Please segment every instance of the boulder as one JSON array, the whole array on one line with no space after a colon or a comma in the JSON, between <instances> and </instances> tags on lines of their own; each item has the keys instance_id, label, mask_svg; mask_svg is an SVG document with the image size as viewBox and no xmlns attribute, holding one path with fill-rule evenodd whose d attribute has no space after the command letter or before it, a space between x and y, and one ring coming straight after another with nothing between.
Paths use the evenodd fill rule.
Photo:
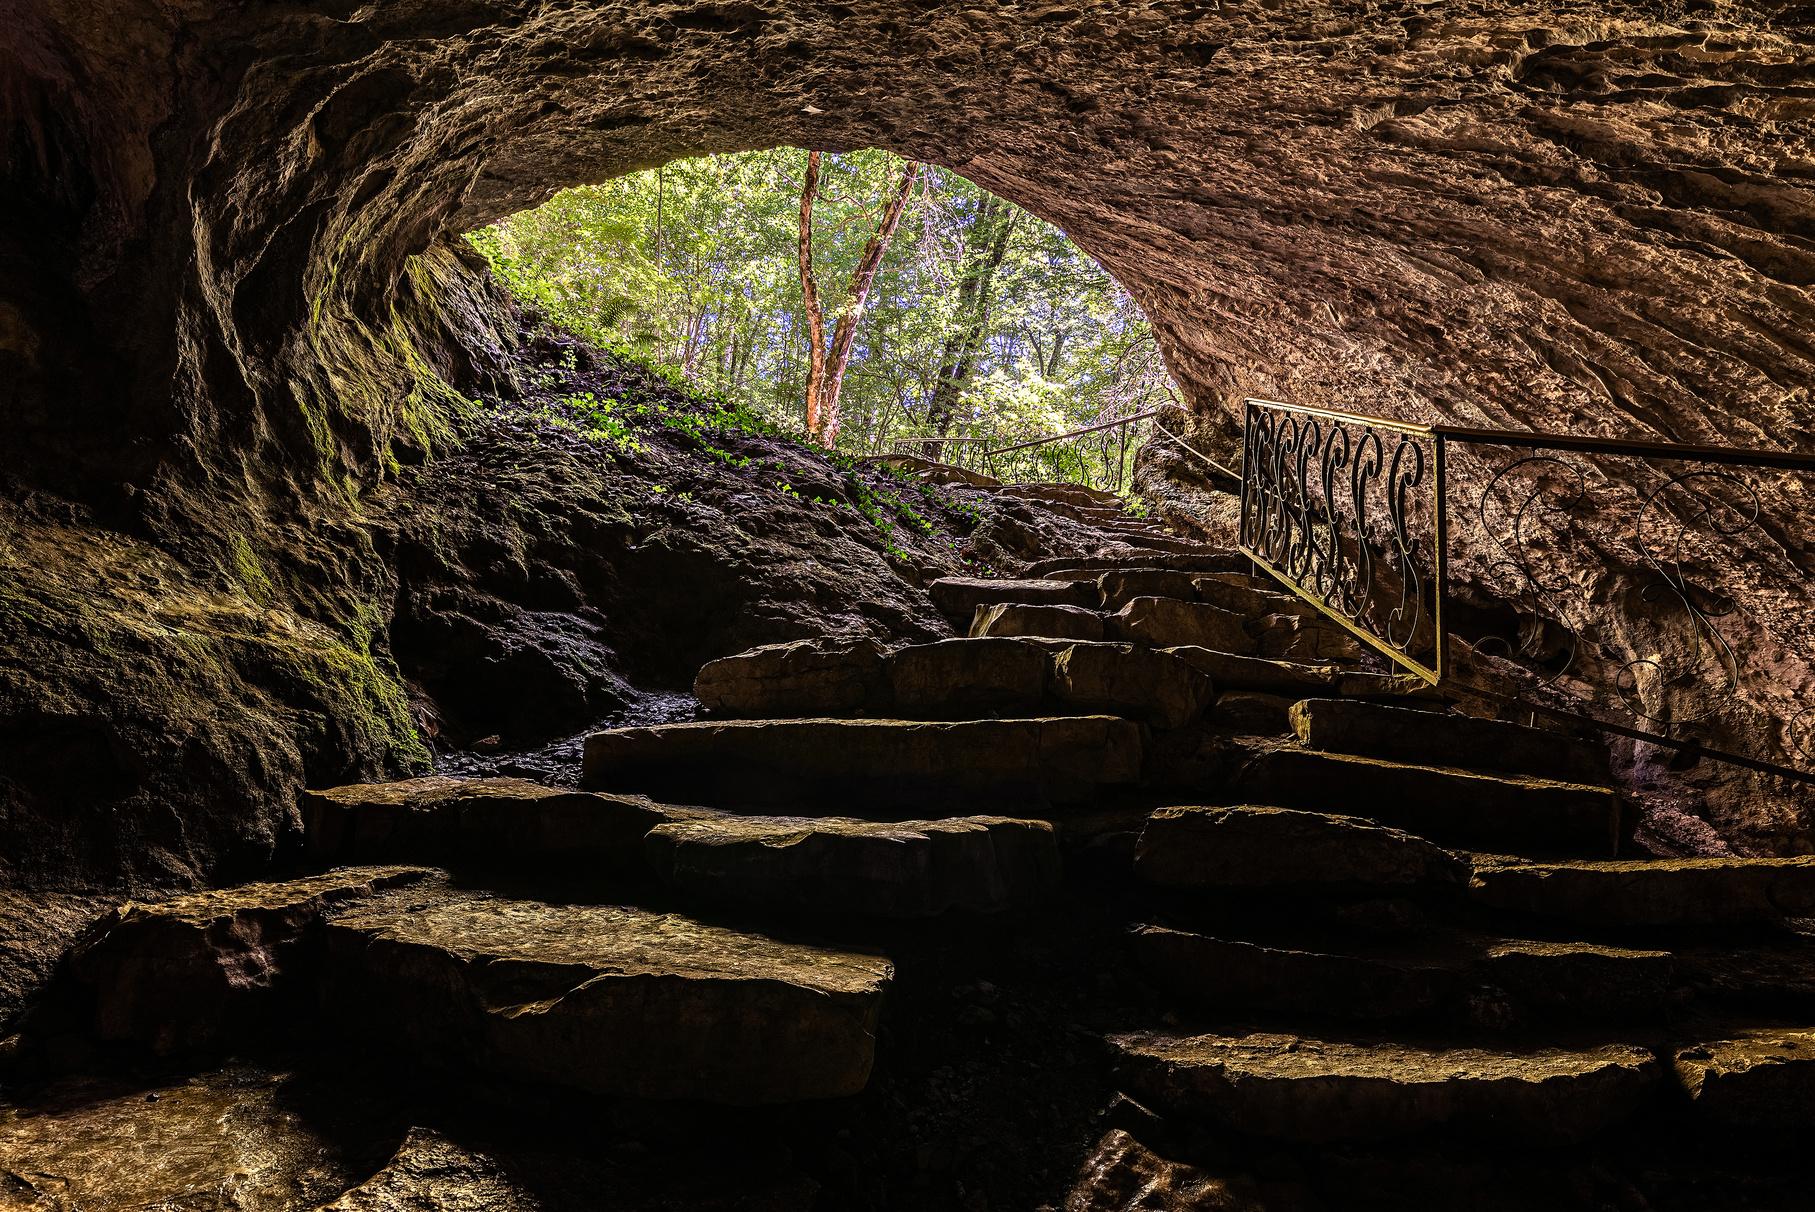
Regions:
<instances>
[{"instance_id":1,"label":"boulder","mask_svg":"<svg viewBox=\"0 0 1815 1212\"><path fill-rule=\"evenodd\" d=\"M1093 611L1074 606L1001 603L989 606L979 606L969 628L969 636L1029 637L1091 641L1102 641L1105 636L1105 620Z\"/></svg>"},{"instance_id":2,"label":"boulder","mask_svg":"<svg viewBox=\"0 0 1815 1212\"><path fill-rule=\"evenodd\" d=\"M999 712L1024 715L1036 712L1045 694L1050 658L1043 648L1011 638L990 637L950 640L900 649L888 659L887 671L894 709L913 717Z\"/></svg>"},{"instance_id":3,"label":"boulder","mask_svg":"<svg viewBox=\"0 0 1815 1212\"><path fill-rule=\"evenodd\" d=\"M1063 647L1052 655L1051 695L1071 710L1108 713L1142 719L1161 729L1179 729L1201 717L1214 692L1211 679L1184 660L1170 654L1138 646L1079 643Z\"/></svg>"},{"instance_id":4,"label":"boulder","mask_svg":"<svg viewBox=\"0 0 1815 1212\"><path fill-rule=\"evenodd\" d=\"M1630 1045L1526 1051L1425 1048L1385 1041L1350 1043L1276 1034L1181 1036L1148 1032L1114 1037L1126 1090L1158 1109L1246 1133L1310 1142L1392 1138L1452 1125L1475 1126L1499 1136L1551 1141L1581 1140L1626 1121L1659 1095L1660 1067L1649 1049Z\"/></svg>"},{"instance_id":5,"label":"boulder","mask_svg":"<svg viewBox=\"0 0 1815 1212\"><path fill-rule=\"evenodd\" d=\"M1065 1200L1063 1212L1156 1212L1162 1210L1185 1212L1282 1212L1274 1190L1264 1190L1254 1178L1244 1174L1218 1175L1190 1163L1172 1160L1152 1150L1121 1128L1114 1128L1097 1143L1086 1158Z\"/></svg>"},{"instance_id":6,"label":"boulder","mask_svg":"<svg viewBox=\"0 0 1815 1212\"><path fill-rule=\"evenodd\" d=\"M840 917L860 915L901 918L931 917L951 911L993 913L1030 907L1049 897L1059 880L1059 856L1052 826L1048 822L977 816L887 823L841 818L729 817L659 826L648 836L651 864L664 880L680 891L715 900L806 909Z\"/></svg>"},{"instance_id":7,"label":"boulder","mask_svg":"<svg viewBox=\"0 0 1815 1212\"><path fill-rule=\"evenodd\" d=\"M400 891L330 916L322 965L321 1008L325 1016L362 1040L433 1064L469 1068L514 1080L564 1086L609 1096L753 1105L850 1096L865 1088L873 1062L878 1013L894 970L885 958L867 952L780 942L762 935L711 926L684 916L622 906L553 904L507 899L435 886Z\"/></svg>"},{"instance_id":8,"label":"boulder","mask_svg":"<svg viewBox=\"0 0 1815 1212\"><path fill-rule=\"evenodd\" d=\"M92 1008L94 1033L104 1041L129 1041L165 1055L226 1044L267 1025L288 990L284 983L329 909L374 897L382 891L417 882L430 874L420 868L351 868L279 883L259 883L182 895L152 903L128 902L104 917L70 956L68 975Z\"/></svg>"},{"instance_id":9,"label":"boulder","mask_svg":"<svg viewBox=\"0 0 1815 1212\"><path fill-rule=\"evenodd\" d=\"M1146 882L1162 887L1200 889L1260 889L1383 892L1434 886L1460 887L1468 876L1465 862L1425 839L1361 818L1269 807L1233 807L1166 807L1154 811L1142 832L1136 855L1136 873Z\"/></svg>"},{"instance_id":10,"label":"boulder","mask_svg":"<svg viewBox=\"0 0 1815 1212\"><path fill-rule=\"evenodd\" d=\"M460 1146L435 1131L412 1128L397 1151L376 1174L322 1207L316 1212L542 1212L545 1204L512 1180L496 1160Z\"/></svg>"},{"instance_id":11,"label":"boulder","mask_svg":"<svg viewBox=\"0 0 1815 1212\"><path fill-rule=\"evenodd\" d=\"M767 645L706 663L695 678L694 693L706 714L716 717L739 718L837 714L861 710L883 686L883 658L881 646L871 639L833 637Z\"/></svg>"}]
</instances>

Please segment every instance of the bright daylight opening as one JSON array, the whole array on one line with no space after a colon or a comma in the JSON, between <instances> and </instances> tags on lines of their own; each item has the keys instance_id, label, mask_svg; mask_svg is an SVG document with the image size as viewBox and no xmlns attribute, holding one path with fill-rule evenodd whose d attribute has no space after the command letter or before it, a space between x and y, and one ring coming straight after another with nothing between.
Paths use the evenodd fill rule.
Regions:
<instances>
[{"instance_id":1,"label":"bright daylight opening","mask_svg":"<svg viewBox=\"0 0 1815 1212\"><path fill-rule=\"evenodd\" d=\"M1128 292L1060 230L947 170L874 150L829 155L781 148L677 161L658 169L572 190L470 236L520 298L581 338L675 371L692 386L847 455L913 452L1012 479L1067 479L1123 491L1143 432L1116 425L1178 398L1146 320Z\"/></svg>"}]
</instances>

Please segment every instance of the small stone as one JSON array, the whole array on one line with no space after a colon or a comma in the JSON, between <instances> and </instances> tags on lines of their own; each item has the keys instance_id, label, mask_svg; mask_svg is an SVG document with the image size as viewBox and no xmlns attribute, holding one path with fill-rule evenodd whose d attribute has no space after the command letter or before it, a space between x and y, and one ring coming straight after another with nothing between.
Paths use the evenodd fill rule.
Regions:
<instances>
[{"instance_id":1,"label":"small stone","mask_svg":"<svg viewBox=\"0 0 1815 1212\"><path fill-rule=\"evenodd\" d=\"M1776 1134L1802 1134L1815 1127L1815 1029L1764 1028L1731 1038L1708 1042L1678 1050L1673 1056L1673 1069L1698 1114L1730 1128Z\"/></svg>"}]
</instances>

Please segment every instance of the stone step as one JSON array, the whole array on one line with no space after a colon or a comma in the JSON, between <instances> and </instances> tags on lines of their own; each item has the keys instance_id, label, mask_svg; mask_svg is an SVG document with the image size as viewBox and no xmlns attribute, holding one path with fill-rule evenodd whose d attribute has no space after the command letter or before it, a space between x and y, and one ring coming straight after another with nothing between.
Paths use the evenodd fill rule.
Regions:
<instances>
[{"instance_id":1,"label":"stone step","mask_svg":"<svg viewBox=\"0 0 1815 1212\"><path fill-rule=\"evenodd\" d=\"M1104 618L1097 612L1074 606L1003 603L989 606L979 606L968 630L969 637L1044 638L1100 642L1106 639L1107 630Z\"/></svg>"},{"instance_id":2,"label":"stone step","mask_svg":"<svg viewBox=\"0 0 1815 1212\"><path fill-rule=\"evenodd\" d=\"M137 1044L163 1056L221 1049L271 1032L286 982L297 968L307 968L306 956L325 917L334 907L366 901L438 875L420 868L370 867L335 871L282 882L265 882L179 895L156 901L127 902L99 921L70 954L64 974L90 1020L85 1026L101 1041Z\"/></svg>"},{"instance_id":3,"label":"stone step","mask_svg":"<svg viewBox=\"0 0 1815 1212\"><path fill-rule=\"evenodd\" d=\"M1361 644L1341 629L1318 620L1313 613L1242 614L1213 603L1185 601L1176 597L1134 597L1108 618L1110 633L1116 638L1160 648L1197 647L1245 656L1314 663L1353 663L1366 655Z\"/></svg>"},{"instance_id":4,"label":"stone step","mask_svg":"<svg viewBox=\"0 0 1815 1212\"><path fill-rule=\"evenodd\" d=\"M704 664L694 680L693 691L705 714L746 718L780 714L803 716L836 715L861 711L874 702L886 685L884 650L872 640L823 637L762 646Z\"/></svg>"},{"instance_id":5,"label":"stone step","mask_svg":"<svg viewBox=\"0 0 1815 1212\"><path fill-rule=\"evenodd\" d=\"M682 893L707 900L811 911L847 917L928 918L951 912L988 914L1032 908L1048 899L1059 883L1060 859L1053 829L1048 822L977 816L887 823L841 818L720 817L658 825L646 839L652 867L663 881Z\"/></svg>"},{"instance_id":6,"label":"stone step","mask_svg":"<svg viewBox=\"0 0 1815 1212\"><path fill-rule=\"evenodd\" d=\"M1396 894L1415 889L1462 889L1468 880L1467 862L1423 838L1361 818L1282 808L1247 806L1177 806L1158 809L1150 816L1137 845L1135 867L1141 880L1156 887L1209 891L1277 891L1287 893L1335 893Z\"/></svg>"},{"instance_id":7,"label":"stone step","mask_svg":"<svg viewBox=\"0 0 1815 1212\"><path fill-rule=\"evenodd\" d=\"M727 808L785 805L787 814L871 815L905 809L916 817L952 815L965 805L993 812L1036 815L1052 805L1087 803L1109 788L1133 786L1141 778L1144 744L1141 724L1106 715L950 722L815 719L684 723L603 731L587 738L582 781L590 789L640 793Z\"/></svg>"},{"instance_id":8,"label":"stone step","mask_svg":"<svg viewBox=\"0 0 1815 1212\"><path fill-rule=\"evenodd\" d=\"M1119 509L1123 507L1122 499L1113 492L1084 485L1059 482L1027 482L1008 484L993 491L992 495L1040 501L1059 501L1085 506L1104 506Z\"/></svg>"},{"instance_id":9,"label":"stone step","mask_svg":"<svg viewBox=\"0 0 1815 1212\"><path fill-rule=\"evenodd\" d=\"M1055 557L1031 563L1020 571L1022 577L1037 579L1062 579L1095 581L1102 573L1119 569L1160 568L1206 573L1222 572L1244 573L1251 567L1246 557L1237 552L1206 547L1190 553L1176 553L1159 559L1151 552L1130 552L1084 556Z\"/></svg>"},{"instance_id":10,"label":"stone step","mask_svg":"<svg viewBox=\"0 0 1815 1212\"><path fill-rule=\"evenodd\" d=\"M642 869L644 837L659 824L711 815L707 810L660 804L651 800L550 787L520 779L430 776L410 780L305 791L301 798L305 843L310 859L319 864L419 863L490 874L507 871L594 877Z\"/></svg>"},{"instance_id":11,"label":"stone step","mask_svg":"<svg viewBox=\"0 0 1815 1212\"><path fill-rule=\"evenodd\" d=\"M1211 680L1182 658L1137 646L994 636L937 641L876 656L866 644L847 648L848 662L841 664L823 648L804 648L803 643L762 647L708 664L695 682L695 693L716 717L753 719L822 716L828 703L842 703L839 713L926 719L1005 715L1029 717L1059 712L1115 714L1145 720L1162 729L1180 729L1202 715L1214 692Z\"/></svg>"},{"instance_id":12,"label":"stone step","mask_svg":"<svg viewBox=\"0 0 1815 1212\"><path fill-rule=\"evenodd\" d=\"M1622 838L1621 802L1610 789L1522 776L1500 776L1447 767L1430 767L1348 755L1321 753L1284 746L1231 748L1223 768L1201 785L1232 803L1262 804L1365 817L1455 847L1527 856L1564 855L1611 858Z\"/></svg>"},{"instance_id":13,"label":"stone step","mask_svg":"<svg viewBox=\"0 0 1815 1212\"><path fill-rule=\"evenodd\" d=\"M1434 931L1370 947L1258 942L1149 925L1133 934L1134 953L1151 982L1177 996L1220 1011L1293 1015L1299 1020L1381 1021L1420 1018L1496 1030L1519 1029L1542 1021L1627 1022L1654 1020L1678 1001L1670 952L1570 942L1489 938Z\"/></svg>"},{"instance_id":14,"label":"stone step","mask_svg":"<svg viewBox=\"0 0 1815 1212\"><path fill-rule=\"evenodd\" d=\"M323 936L320 1001L323 1017L366 1044L422 1061L614 1097L751 1105L847 1097L863 1090L872 1070L878 1013L894 972L885 957L860 951L804 945L704 924L689 917L625 906L556 904L503 898L426 883L366 900L329 915Z\"/></svg>"},{"instance_id":15,"label":"stone step","mask_svg":"<svg viewBox=\"0 0 1815 1212\"><path fill-rule=\"evenodd\" d=\"M1747 924L1815 915L1815 856L1781 858L1724 857L1578 862L1534 863L1477 858L1470 889L1471 900L1483 907L1612 928Z\"/></svg>"},{"instance_id":16,"label":"stone step","mask_svg":"<svg viewBox=\"0 0 1815 1212\"><path fill-rule=\"evenodd\" d=\"M1291 724L1301 744L1310 749L1438 766L1463 755L1472 769L1564 779L1572 782L1605 785L1610 779L1606 746L1556 732L1506 722L1424 711L1382 703L1323 698L1301 701L1292 709Z\"/></svg>"},{"instance_id":17,"label":"stone step","mask_svg":"<svg viewBox=\"0 0 1815 1212\"><path fill-rule=\"evenodd\" d=\"M1570 1142L1587 1139L1664 1100L1662 1067L1648 1049L1629 1045L1523 1051L1430 1047L1376 1040L1355 1043L1273 1034L1231 1036L1140 1033L1113 1037L1123 1088L1138 1100L1161 1111L1243 1133L1308 1142L1385 1139L1446 1127L1475 1128L1498 1137Z\"/></svg>"},{"instance_id":18,"label":"stone step","mask_svg":"<svg viewBox=\"0 0 1815 1212\"><path fill-rule=\"evenodd\" d=\"M1094 586L1088 583L1068 580L1025 579L942 578L932 582L926 589L935 606L953 627L960 632L968 630L980 607L1009 603L1019 604L1094 607L1099 599Z\"/></svg>"}]
</instances>

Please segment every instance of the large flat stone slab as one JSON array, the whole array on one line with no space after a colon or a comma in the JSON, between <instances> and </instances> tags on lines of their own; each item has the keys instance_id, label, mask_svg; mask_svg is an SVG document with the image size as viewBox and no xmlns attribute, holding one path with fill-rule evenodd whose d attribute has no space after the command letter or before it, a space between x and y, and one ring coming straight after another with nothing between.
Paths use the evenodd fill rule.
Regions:
<instances>
[{"instance_id":1,"label":"large flat stone slab","mask_svg":"<svg viewBox=\"0 0 1815 1212\"><path fill-rule=\"evenodd\" d=\"M927 591L937 609L960 632L967 631L979 608L1004 603L1090 607L1097 603L1093 585L1068 580L957 578L942 578L930 583Z\"/></svg>"},{"instance_id":2,"label":"large flat stone slab","mask_svg":"<svg viewBox=\"0 0 1815 1212\"><path fill-rule=\"evenodd\" d=\"M1061 864L1054 832L1049 822L978 816L886 823L844 818L728 817L658 826L646 842L656 873L678 890L708 898L762 905L801 908L839 915L923 918L950 912L993 913L1029 908L1046 900L1057 886Z\"/></svg>"},{"instance_id":3,"label":"large flat stone slab","mask_svg":"<svg viewBox=\"0 0 1815 1212\"><path fill-rule=\"evenodd\" d=\"M1072 579L1094 581L1104 572L1126 569L1163 569L1204 573L1221 572L1239 573L1250 567L1249 559L1238 552L1209 549L1200 546L1197 550L1160 556L1151 551L1132 551L1080 557L1062 556L1034 562L1021 571L1021 577L1048 579Z\"/></svg>"},{"instance_id":4,"label":"large flat stone slab","mask_svg":"<svg viewBox=\"0 0 1815 1212\"><path fill-rule=\"evenodd\" d=\"M962 805L983 806L994 812L1089 801L1105 788L1132 785L1140 779L1143 744L1141 724L1104 715L951 722L821 719L677 724L606 731L587 738L583 779L589 787L670 797L717 806L784 807L789 814L865 815L908 809L914 817L952 815Z\"/></svg>"},{"instance_id":5,"label":"large flat stone slab","mask_svg":"<svg viewBox=\"0 0 1815 1212\"><path fill-rule=\"evenodd\" d=\"M1184 660L1210 677L1219 690L1248 691L1302 697L1308 694L1327 694L1345 675L1343 667L1334 663L1309 665L1220 651L1199 646L1186 645L1162 649Z\"/></svg>"},{"instance_id":6,"label":"large flat stone slab","mask_svg":"<svg viewBox=\"0 0 1815 1212\"><path fill-rule=\"evenodd\" d=\"M1672 1059L1673 1070L1699 1116L1732 1129L1776 1135L1802 1135L1815 1125L1815 1028L1761 1028L1677 1050Z\"/></svg>"},{"instance_id":7,"label":"large flat stone slab","mask_svg":"<svg viewBox=\"0 0 1815 1212\"><path fill-rule=\"evenodd\" d=\"M1104 618L1096 612L1076 606L1001 603L979 607L969 626L969 636L1021 637L1090 641L1102 641L1106 635Z\"/></svg>"},{"instance_id":8,"label":"large flat stone slab","mask_svg":"<svg viewBox=\"0 0 1815 1212\"><path fill-rule=\"evenodd\" d=\"M1471 899L1487 907L1611 926L1656 926L1747 923L1815 915L1815 856L1783 858L1701 858L1552 863L1477 862L1471 884Z\"/></svg>"},{"instance_id":9,"label":"large flat stone slab","mask_svg":"<svg viewBox=\"0 0 1815 1212\"><path fill-rule=\"evenodd\" d=\"M1471 768L1599 785L1609 782L1608 759L1605 747L1576 737L1507 722L1395 706L1378 702L1320 698L1303 700L1292 707L1291 724L1301 744L1311 749L1429 765L1444 765L1463 758Z\"/></svg>"},{"instance_id":10,"label":"large flat stone slab","mask_svg":"<svg viewBox=\"0 0 1815 1212\"><path fill-rule=\"evenodd\" d=\"M1129 601L1109 617L1110 633L1117 640L1142 644L1155 648L1198 647L1251 656L1258 651L1243 616L1216 605L1167 597L1138 597Z\"/></svg>"},{"instance_id":11,"label":"large flat stone slab","mask_svg":"<svg viewBox=\"0 0 1815 1212\"><path fill-rule=\"evenodd\" d=\"M1105 713L1145 720L1156 728L1171 730L1184 727L1201 717L1215 694L1212 679L1188 662L1170 654L1139 646L1077 643L1060 649L1051 655L1050 695L1068 710Z\"/></svg>"},{"instance_id":12,"label":"large flat stone slab","mask_svg":"<svg viewBox=\"0 0 1815 1212\"><path fill-rule=\"evenodd\" d=\"M1174 1114L1203 1119L1240 1132L1312 1142L1392 1138L1449 1125L1475 1126L1498 1135L1546 1140L1580 1140L1617 1125L1659 1097L1661 1068L1649 1049L1621 1044L1578 1050L1501 1051L1470 1048L1427 1048L1389 1042L1353 1043L1274 1034L1181 1036L1147 1032L1114 1038L1125 1089L1144 1102Z\"/></svg>"},{"instance_id":13,"label":"large flat stone slab","mask_svg":"<svg viewBox=\"0 0 1815 1212\"><path fill-rule=\"evenodd\" d=\"M1673 958L1668 952L1549 940L1492 939L1438 932L1385 945L1338 950L1231 939L1148 925L1133 934L1135 953L1152 983L1199 1004L1227 1011L1281 1013L1315 1018L1377 1021L1424 1017L1449 1023L1468 1022L1495 1029L1523 1027L1535 1022L1652 1021L1676 1004Z\"/></svg>"},{"instance_id":14,"label":"large flat stone slab","mask_svg":"<svg viewBox=\"0 0 1815 1212\"><path fill-rule=\"evenodd\" d=\"M871 639L822 638L767 645L706 663L695 678L694 692L707 716L734 718L760 718L778 715L831 715L859 711L885 688L882 648Z\"/></svg>"},{"instance_id":15,"label":"large flat stone slab","mask_svg":"<svg viewBox=\"0 0 1815 1212\"><path fill-rule=\"evenodd\" d=\"M520 779L433 776L387 783L353 785L303 793L301 804L310 857L321 863L417 862L484 872L513 868L583 874L617 873L642 867L644 836L658 824L708 815L699 810L660 804L642 798L606 795L545 786Z\"/></svg>"},{"instance_id":16,"label":"large flat stone slab","mask_svg":"<svg viewBox=\"0 0 1815 1212\"><path fill-rule=\"evenodd\" d=\"M1278 746L1246 752L1228 773L1220 790L1230 802L1261 803L1365 817L1453 846L1510 854L1610 857L1617 852L1623 826L1619 797L1605 788L1523 776L1499 776L1446 767L1430 767Z\"/></svg>"},{"instance_id":17,"label":"large flat stone slab","mask_svg":"<svg viewBox=\"0 0 1815 1212\"><path fill-rule=\"evenodd\" d=\"M389 889L421 881L433 874L420 868L350 868L284 882L258 883L182 895L155 902L127 902L103 918L71 954L67 972L93 1010L92 1029L101 1040L136 1043L162 1054L220 1046L265 1027L320 922L332 908L372 898Z\"/></svg>"},{"instance_id":18,"label":"large flat stone slab","mask_svg":"<svg viewBox=\"0 0 1815 1212\"><path fill-rule=\"evenodd\" d=\"M1160 887L1212 890L1257 890L1392 893L1420 887L1461 887L1469 876L1466 862L1423 838L1361 818L1262 806L1174 806L1155 810L1144 827L1136 851L1136 871L1142 880Z\"/></svg>"},{"instance_id":19,"label":"large flat stone slab","mask_svg":"<svg viewBox=\"0 0 1815 1212\"><path fill-rule=\"evenodd\" d=\"M1051 655L1042 646L1011 638L973 638L951 640L903 648L890 655L887 665L891 709L912 717L1003 712L1020 715L1036 714L1046 692Z\"/></svg>"},{"instance_id":20,"label":"large flat stone slab","mask_svg":"<svg viewBox=\"0 0 1815 1212\"><path fill-rule=\"evenodd\" d=\"M548 904L425 886L360 904L328 918L322 967L322 1011L356 1036L437 1064L467 1066L516 1080L570 1087L604 1095L749 1105L844 1097L863 1090L873 1063L877 1017L893 968L880 954L775 941L762 935L714 927L684 916L622 906Z\"/></svg>"}]
</instances>

